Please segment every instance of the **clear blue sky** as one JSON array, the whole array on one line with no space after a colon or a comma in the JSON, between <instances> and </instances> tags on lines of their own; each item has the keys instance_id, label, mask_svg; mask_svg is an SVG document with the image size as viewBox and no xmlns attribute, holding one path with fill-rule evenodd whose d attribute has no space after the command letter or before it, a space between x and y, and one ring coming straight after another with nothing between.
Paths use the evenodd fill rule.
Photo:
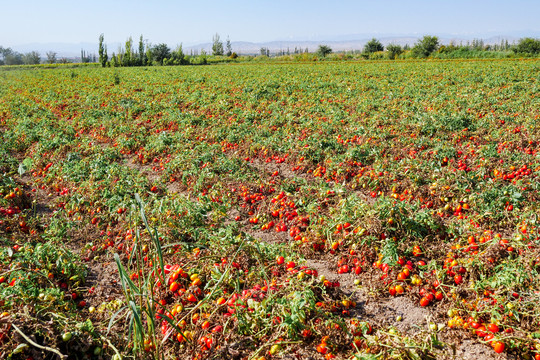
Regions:
<instances>
[{"instance_id":1,"label":"clear blue sky","mask_svg":"<svg viewBox=\"0 0 540 360\"><path fill-rule=\"evenodd\" d=\"M87 42L96 43L100 33L104 33L106 42L124 42L131 34L135 40L141 34L153 44L163 42L173 45L182 43L186 45L210 41L217 31L224 40L229 34L231 41L246 41L259 42L290 39L301 40L327 40L335 36L352 34L431 35L451 34L463 36L508 35L520 36L524 30L540 33L540 0L534 0L365 0L323 0L219 0L193 1L111 0L77 1L73 0L40 0L10 1L2 0L0 8L2 13L0 24L0 46L13 46L30 43L74 43Z\"/></svg>"}]
</instances>

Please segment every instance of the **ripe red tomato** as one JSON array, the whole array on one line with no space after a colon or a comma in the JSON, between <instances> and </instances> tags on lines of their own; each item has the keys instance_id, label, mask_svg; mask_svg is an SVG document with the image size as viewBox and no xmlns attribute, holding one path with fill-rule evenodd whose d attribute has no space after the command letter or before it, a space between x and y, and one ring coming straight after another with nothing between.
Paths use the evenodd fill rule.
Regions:
<instances>
[{"instance_id":1,"label":"ripe red tomato","mask_svg":"<svg viewBox=\"0 0 540 360\"><path fill-rule=\"evenodd\" d=\"M223 331L223 326L219 325L215 327L210 331L213 333L219 333Z\"/></svg>"},{"instance_id":2,"label":"ripe red tomato","mask_svg":"<svg viewBox=\"0 0 540 360\"><path fill-rule=\"evenodd\" d=\"M185 340L184 336L180 333L178 333L177 336L177 341L181 343L185 341Z\"/></svg>"},{"instance_id":3,"label":"ripe red tomato","mask_svg":"<svg viewBox=\"0 0 540 360\"><path fill-rule=\"evenodd\" d=\"M423 307L428 306L430 304L430 300L426 297L422 297L420 301L420 305Z\"/></svg>"},{"instance_id":4,"label":"ripe red tomato","mask_svg":"<svg viewBox=\"0 0 540 360\"><path fill-rule=\"evenodd\" d=\"M495 333L499 332L499 328L496 324L492 323L490 323L487 327L487 328L490 332Z\"/></svg>"},{"instance_id":5,"label":"ripe red tomato","mask_svg":"<svg viewBox=\"0 0 540 360\"><path fill-rule=\"evenodd\" d=\"M492 343L492 346L495 352L498 353L502 353L505 349L505 344L503 342L499 341L496 341Z\"/></svg>"},{"instance_id":6,"label":"ripe red tomato","mask_svg":"<svg viewBox=\"0 0 540 360\"><path fill-rule=\"evenodd\" d=\"M170 284L169 290L174 293L174 292L178 291L179 287L180 289L180 284L175 281Z\"/></svg>"},{"instance_id":7,"label":"ripe red tomato","mask_svg":"<svg viewBox=\"0 0 540 360\"><path fill-rule=\"evenodd\" d=\"M484 337L488 334L486 334L486 330L485 326L480 326L476 331L476 335L480 337Z\"/></svg>"},{"instance_id":8,"label":"ripe red tomato","mask_svg":"<svg viewBox=\"0 0 540 360\"><path fill-rule=\"evenodd\" d=\"M317 346L317 352L321 353L322 354L326 354L327 350L328 352L328 347L327 349L325 342L324 344L321 344Z\"/></svg>"}]
</instances>

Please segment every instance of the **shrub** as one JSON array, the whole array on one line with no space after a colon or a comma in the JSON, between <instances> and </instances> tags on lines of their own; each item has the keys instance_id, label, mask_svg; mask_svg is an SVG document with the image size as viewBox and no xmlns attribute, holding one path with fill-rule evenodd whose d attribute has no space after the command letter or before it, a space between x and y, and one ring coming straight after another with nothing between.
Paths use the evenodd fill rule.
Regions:
<instances>
[{"instance_id":1,"label":"shrub","mask_svg":"<svg viewBox=\"0 0 540 360\"><path fill-rule=\"evenodd\" d=\"M365 44L363 52L367 54L370 54L375 52L384 51L384 47L380 41L374 38Z\"/></svg>"},{"instance_id":2,"label":"shrub","mask_svg":"<svg viewBox=\"0 0 540 360\"><path fill-rule=\"evenodd\" d=\"M524 54L528 54L533 55L540 54L540 39L528 38L522 38L516 46L512 48L513 53Z\"/></svg>"},{"instance_id":3,"label":"shrub","mask_svg":"<svg viewBox=\"0 0 540 360\"><path fill-rule=\"evenodd\" d=\"M403 53L403 50L401 46L396 44L390 44L386 47L388 58L392 60L396 59L397 57Z\"/></svg>"},{"instance_id":4,"label":"shrub","mask_svg":"<svg viewBox=\"0 0 540 360\"><path fill-rule=\"evenodd\" d=\"M325 45L319 45L319 47L316 53L319 57L325 57L330 54L332 53L332 50L329 46Z\"/></svg>"},{"instance_id":5,"label":"shrub","mask_svg":"<svg viewBox=\"0 0 540 360\"><path fill-rule=\"evenodd\" d=\"M412 50L413 57L422 58L426 58L430 56L434 52L438 49L439 45L439 39L435 36L430 36L426 35L420 40L416 43Z\"/></svg>"}]
</instances>

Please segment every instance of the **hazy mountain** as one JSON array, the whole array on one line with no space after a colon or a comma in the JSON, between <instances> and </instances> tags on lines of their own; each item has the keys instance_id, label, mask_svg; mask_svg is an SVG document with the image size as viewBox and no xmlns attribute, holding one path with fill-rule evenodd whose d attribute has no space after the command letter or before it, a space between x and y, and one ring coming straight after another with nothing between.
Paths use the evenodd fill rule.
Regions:
<instances>
[{"instance_id":1,"label":"hazy mountain","mask_svg":"<svg viewBox=\"0 0 540 360\"><path fill-rule=\"evenodd\" d=\"M300 40L290 39L267 42L255 42L233 41L232 46L233 51L239 54L245 54L258 55L262 47L268 48L272 54L289 50L292 54L295 48L305 50L306 48L311 52L315 51L322 44L330 46L334 52L339 51L362 50L364 46L370 39L375 38L385 45L392 43L403 45L412 45L425 34L398 35L394 34L351 34L331 37L320 36L317 40ZM52 43L34 43L12 46L13 50L23 53L37 50L44 59L46 52L53 51L57 53L57 57L78 58L83 50L89 55L98 54L98 43L83 42L79 43ZM443 45L452 42L456 44L466 43L475 39L482 39L485 44L499 44L505 39L511 44L523 37L540 37L540 33L532 31L522 31L520 32L513 32L506 35L499 35L491 33L486 33L482 36L465 34L461 35L443 34L437 35ZM202 48L211 55L212 42L184 46L184 52L188 54L193 53L200 53ZM107 43L108 54L117 53L123 43ZM176 44L169 44L172 49L176 48ZM156 45L159 41L153 41Z\"/></svg>"},{"instance_id":2,"label":"hazy mountain","mask_svg":"<svg viewBox=\"0 0 540 360\"><path fill-rule=\"evenodd\" d=\"M380 41L383 45L394 44L413 46L422 36L394 36L384 37L371 36L359 39L318 41L287 40L257 43L251 42L231 42L233 51L239 54L245 54L258 55L263 47L269 49L272 54L280 52L287 52L294 53L295 48L302 49L304 52L307 48L310 52L316 51L319 45L327 45L331 47L334 52L357 50L362 50L365 44L374 37ZM518 41L520 37L506 36L495 36L482 39L485 45L500 44L502 40L507 40L511 44ZM183 47L185 53L189 54L192 52L199 55L203 48L207 53L211 54L212 43L205 43L196 45ZM446 45L451 43L458 44L462 43L464 44L478 38L473 37L469 38L461 37L439 37L440 43Z\"/></svg>"}]
</instances>

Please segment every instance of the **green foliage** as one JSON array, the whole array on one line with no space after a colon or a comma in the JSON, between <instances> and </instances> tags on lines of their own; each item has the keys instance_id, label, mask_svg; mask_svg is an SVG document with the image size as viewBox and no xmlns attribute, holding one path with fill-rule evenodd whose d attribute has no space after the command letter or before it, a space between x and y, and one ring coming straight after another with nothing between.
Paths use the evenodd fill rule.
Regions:
<instances>
[{"instance_id":1,"label":"green foliage","mask_svg":"<svg viewBox=\"0 0 540 360\"><path fill-rule=\"evenodd\" d=\"M126 42L125 45L125 49L122 58L122 65L125 66L130 66L135 65L135 60L133 57L133 41L131 35Z\"/></svg>"},{"instance_id":2,"label":"green foliage","mask_svg":"<svg viewBox=\"0 0 540 360\"><path fill-rule=\"evenodd\" d=\"M432 36L426 35L420 40L416 43L412 50L413 57L420 58L427 58L438 49L439 45L439 41L436 36Z\"/></svg>"},{"instance_id":3,"label":"green foliage","mask_svg":"<svg viewBox=\"0 0 540 360\"><path fill-rule=\"evenodd\" d=\"M146 66L147 64L147 60L145 48L143 40L143 36L141 35L139 40L138 53L139 58L138 61L138 65L142 66Z\"/></svg>"},{"instance_id":4,"label":"green foliage","mask_svg":"<svg viewBox=\"0 0 540 360\"><path fill-rule=\"evenodd\" d=\"M512 48L512 51L518 54L524 54L535 55L540 54L540 39L528 38L522 38L515 47Z\"/></svg>"},{"instance_id":5,"label":"green foliage","mask_svg":"<svg viewBox=\"0 0 540 360\"><path fill-rule=\"evenodd\" d=\"M110 64L111 67L115 67L120 66L118 59L114 52L113 52L111 57Z\"/></svg>"},{"instance_id":6,"label":"green foliage","mask_svg":"<svg viewBox=\"0 0 540 360\"><path fill-rule=\"evenodd\" d=\"M23 55L23 60L24 64L28 65L32 65L39 64L41 60L40 55L38 52L34 51L30 52L29 52Z\"/></svg>"},{"instance_id":7,"label":"green foliage","mask_svg":"<svg viewBox=\"0 0 540 360\"><path fill-rule=\"evenodd\" d=\"M388 44L386 48L388 56L389 59L394 60L398 57L403 53L403 50L401 46L397 44Z\"/></svg>"},{"instance_id":8,"label":"green foliage","mask_svg":"<svg viewBox=\"0 0 540 360\"><path fill-rule=\"evenodd\" d=\"M70 251L54 242L50 241L42 244L28 244L19 251L14 251L8 247L0 248L0 260L2 264L16 263L18 265L9 274L9 281L13 281L15 285L8 287L0 287L0 299L11 304L15 303L28 302L34 303L38 308L52 310L64 305L75 306L72 302L65 302L64 294L59 288L52 286L48 279L54 278L67 283L71 287L75 288L84 283L87 273L79 258Z\"/></svg>"},{"instance_id":9,"label":"green foliage","mask_svg":"<svg viewBox=\"0 0 540 360\"><path fill-rule=\"evenodd\" d=\"M150 53L151 51L151 57L153 62L160 65L163 65L164 59L165 59L169 58L171 54L170 49L167 44L163 43L161 43L151 48Z\"/></svg>"},{"instance_id":10,"label":"green foliage","mask_svg":"<svg viewBox=\"0 0 540 360\"><path fill-rule=\"evenodd\" d=\"M1 48L0 54L2 55L3 64L8 65L21 65L24 63L23 59L23 55L19 53L14 51L10 48Z\"/></svg>"},{"instance_id":11,"label":"green foliage","mask_svg":"<svg viewBox=\"0 0 540 360\"><path fill-rule=\"evenodd\" d=\"M375 38L372 38L371 40L366 43L364 47L363 52L367 54L370 54L375 52L384 51L384 47L380 41Z\"/></svg>"},{"instance_id":12,"label":"green foliage","mask_svg":"<svg viewBox=\"0 0 540 360\"><path fill-rule=\"evenodd\" d=\"M387 55L382 51L378 51L369 54L368 57L371 60L381 60L386 59Z\"/></svg>"},{"instance_id":13,"label":"green foliage","mask_svg":"<svg viewBox=\"0 0 540 360\"><path fill-rule=\"evenodd\" d=\"M325 45L319 45L317 52L316 51L317 56L322 57L324 57L323 58L332 53L332 49L329 46Z\"/></svg>"},{"instance_id":14,"label":"green foliage","mask_svg":"<svg viewBox=\"0 0 540 360\"><path fill-rule=\"evenodd\" d=\"M104 68L107 64L108 60L107 49L105 44L104 43L104 34L101 34L99 37L99 62Z\"/></svg>"},{"instance_id":15,"label":"green foliage","mask_svg":"<svg viewBox=\"0 0 540 360\"><path fill-rule=\"evenodd\" d=\"M47 59L47 63L50 64L55 64L57 62L56 55L57 57L57 53L52 51L50 51L46 53Z\"/></svg>"},{"instance_id":16,"label":"green foliage","mask_svg":"<svg viewBox=\"0 0 540 360\"><path fill-rule=\"evenodd\" d=\"M168 65L183 65L188 64L188 62L183 51L181 43L171 54L171 57L163 64Z\"/></svg>"},{"instance_id":17,"label":"green foliage","mask_svg":"<svg viewBox=\"0 0 540 360\"><path fill-rule=\"evenodd\" d=\"M231 57L233 53L232 49L232 45L230 40L228 36L227 38L226 45L226 56Z\"/></svg>"},{"instance_id":18,"label":"green foliage","mask_svg":"<svg viewBox=\"0 0 540 360\"><path fill-rule=\"evenodd\" d=\"M222 40L221 42L219 34L216 33L213 38L212 53L214 55L220 56L224 54L223 45Z\"/></svg>"}]
</instances>

